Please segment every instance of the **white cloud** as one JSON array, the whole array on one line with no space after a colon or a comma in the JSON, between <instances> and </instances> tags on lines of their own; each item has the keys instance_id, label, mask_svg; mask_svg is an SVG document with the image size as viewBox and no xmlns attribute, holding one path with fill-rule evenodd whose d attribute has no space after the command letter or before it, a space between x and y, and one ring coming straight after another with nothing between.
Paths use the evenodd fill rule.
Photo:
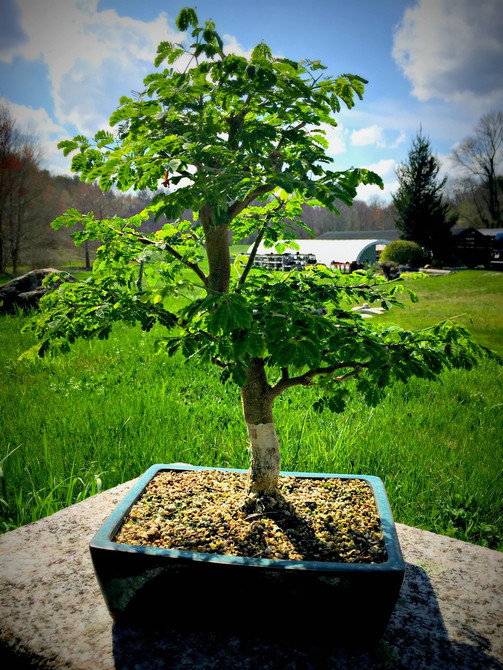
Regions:
<instances>
[{"instance_id":1,"label":"white cloud","mask_svg":"<svg viewBox=\"0 0 503 670\"><path fill-rule=\"evenodd\" d=\"M392 159L382 159L376 163L364 166L368 169L377 173L382 177L393 174L394 175L397 166L397 162Z\"/></svg>"},{"instance_id":2,"label":"white cloud","mask_svg":"<svg viewBox=\"0 0 503 670\"><path fill-rule=\"evenodd\" d=\"M380 124L374 124L357 130L354 130L351 134L351 144L354 146L375 146L379 148L389 148L394 149L406 141L407 137L405 131L401 130L395 140L389 144L386 142L384 134L385 130ZM390 132L395 129L389 128L388 131Z\"/></svg>"},{"instance_id":3,"label":"white cloud","mask_svg":"<svg viewBox=\"0 0 503 670\"><path fill-rule=\"evenodd\" d=\"M441 179L448 177L447 188L453 187L457 181L466 179L466 173L462 166L456 161L452 154L442 154L436 156L440 164L440 168L438 178Z\"/></svg>"},{"instance_id":4,"label":"white cloud","mask_svg":"<svg viewBox=\"0 0 503 670\"><path fill-rule=\"evenodd\" d=\"M15 0L2 0L1 5L0 36L0 60L4 60L6 55L13 47L26 40L26 36L23 31L20 25L20 12Z\"/></svg>"},{"instance_id":5,"label":"white cloud","mask_svg":"<svg viewBox=\"0 0 503 670\"><path fill-rule=\"evenodd\" d=\"M113 10L97 11L98 0L53 0L34 4L32 0L17 0L22 13L21 26L29 40L20 43L14 48L2 53L2 59L10 63L15 55L20 55L29 60L41 60L47 64L51 83L56 117L60 123L73 123L81 133L88 134L106 126L109 114L117 107L120 96L129 93L131 88L141 89L144 76L152 70L157 44L162 40L175 39L175 31L170 28L167 15L163 12L153 21L147 23L126 17L120 17ZM177 41L181 35L176 34Z\"/></svg>"},{"instance_id":6,"label":"white cloud","mask_svg":"<svg viewBox=\"0 0 503 670\"><path fill-rule=\"evenodd\" d=\"M397 138L393 143L388 146L392 149L396 148L402 144L406 141L407 137L406 133L402 130Z\"/></svg>"},{"instance_id":7,"label":"white cloud","mask_svg":"<svg viewBox=\"0 0 503 670\"><path fill-rule=\"evenodd\" d=\"M249 59L251 57L252 49L245 51L235 37L227 34L223 34L224 48L224 52L227 54L232 53L239 56Z\"/></svg>"},{"instance_id":8,"label":"white cloud","mask_svg":"<svg viewBox=\"0 0 503 670\"><path fill-rule=\"evenodd\" d=\"M418 0L417 4L405 11L403 19L394 36L393 57L413 86L412 92L419 100L424 101L437 97L449 102L469 102L489 105L497 102L503 95L503 81L501 77L501 63L503 59L503 14L501 0Z\"/></svg>"},{"instance_id":9,"label":"white cloud","mask_svg":"<svg viewBox=\"0 0 503 670\"><path fill-rule=\"evenodd\" d=\"M359 130L354 130L351 134L351 143L355 146L362 146L375 145L379 147L384 147L385 145L383 134L383 128L375 124Z\"/></svg>"},{"instance_id":10,"label":"white cloud","mask_svg":"<svg viewBox=\"0 0 503 670\"><path fill-rule=\"evenodd\" d=\"M10 63L17 54L30 61L43 61L48 67L56 119L61 123L74 125L80 134L91 135L99 129L108 127L109 116L118 105L120 97L143 89L143 78L153 70L157 45L162 41L180 42L184 38L170 22L166 13L162 12L151 23L118 15L114 10L98 11L98 0L53 0L48 1L17 0L21 13L20 27L26 36L26 40L19 40L10 48L0 50L0 59ZM251 52L245 52L234 36L224 35L224 50L248 57ZM187 65L183 56L177 65L182 69Z\"/></svg>"},{"instance_id":11,"label":"white cloud","mask_svg":"<svg viewBox=\"0 0 503 670\"><path fill-rule=\"evenodd\" d=\"M391 201L391 194L395 192L398 186L396 181L390 182L385 181L383 191L376 185L362 185L357 188L357 199L368 203L370 201L381 200L387 202Z\"/></svg>"},{"instance_id":12,"label":"white cloud","mask_svg":"<svg viewBox=\"0 0 503 670\"><path fill-rule=\"evenodd\" d=\"M335 127L325 123L320 124L320 126L325 132L325 137L328 142L327 155L333 156L341 154L346 152L346 145L344 139L345 132L342 126L339 125Z\"/></svg>"},{"instance_id":13,"label":"white cloud","mask_svg":"<svg viewBox=\"0 0 503 670\"><path fill-rule=\"evenodd\" d=\"M381 190L377 185L363 185L357 188L357 198L366 202L376 199L388 201L391 199L391 194L397 190L398 186L395 171L398 163L392 159L382 159L376 163L364 165L365 168L377 173L382 178L384 188Z\"/></svg>"},{"instance_id":14,"label":"white cloud","mask_svg":"<svg viewBox=\"0 0 503 670\"><path fill-rule=\"evenodd\" d=\"M15 104L8 101L0 97L0 105L4 105L8 107L11 114L22 132L29 133L35 126L38 132L42 133L45 137L64 132L64 128L60 125L56 124L49 116L47 112L44 108L35 109L22 105Z\"/></svg>"},{"instance_id":15,"label":"white cloud","mask_svg":"<svg viewBox=\"0 0 503 670\"><path fill-rule=\"evenodd\" d=\"M335 156L346 152L346 145L344 137L346 133L345 129L340 125L334 127L326 123L320 123L319 126L307 126L307 129L312 132L319 129L323 131L325 140L328 142L328 147L326 150L326 154L330 156Z\"/></svg>"}]
</instances>

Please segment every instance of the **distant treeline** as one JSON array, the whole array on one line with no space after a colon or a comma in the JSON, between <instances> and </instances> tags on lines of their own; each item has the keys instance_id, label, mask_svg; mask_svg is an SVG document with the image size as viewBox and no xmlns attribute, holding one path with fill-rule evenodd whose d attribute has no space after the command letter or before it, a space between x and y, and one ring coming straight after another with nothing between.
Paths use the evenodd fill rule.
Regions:
<instances>
[{"instance_id":1,"label":"distant treeline","mask_svg":"<svg viewBox=\"0 0 503 670\"><path fill-rule=\"evenodd\" d=\"M98 243L75 248L71 236L71 231L64 230L54 231L49 224L71 206L84 214L92 211L97 218L118 216L127 218L144 209L150 202L154 194L149 192L120 193L113 191L104 192L95 184L82 183L77 176L55 176L44 170L37 169L27 177L23 215L9 221L4 217L3 226L3 261L0 271L18 275L19 267L32 269L38 267L55 265L60 268L68 259L83 267L92 263ZM394 229L395 212L393 205L377 199L367 202L355 200L352 206L339 205L339 216L326 208L303 206L303 222L312 229L316 237L332 231L381 231ZM150 232L163 226L166 219L152 220L144 224L144 232ZM307 231L294 225L299 239L309 238ZM229 240L235 243L252 243L254 235L242 240ZM461 218L457 225L466 226L471 224ZM187 211L187 220L192 219Z\"/></svg>"},{"instance_id":2,"label":"distant treeline","mask_svg":"<svg viewBox=\"0 0 503 670\"><path fill-rule=\"evenodd\" d=\"M151 192L118 193L113 191L103 192L97 185L81 182L77 176L56 176L41 168L42 161L37 141L32 137L21 133L6 108L0 105L0 273L16 275L26 269L51 266L61 267L68 263L90 267L98 244L85 244L78 248L74 247L70 231L54 231L49 224L69 208L74 208L83 214L93 212L97 218L118 216L127 218L144 209L155 195ZM339 216L325 208L304 206L302 218L304 224L311 228L316 238L330 231L380 231L394 229L396 214L393 203L387 203L377 198L366 202L356 199L352 206L338 205ZM483 188L468 182L451 191L448 200L451 209L459 215L457 227L483 227L485 219L479 201L484 192ZM166 220L152 221L144 223L144 231L149 232L163 225ZM307 232L294 224L299 239L309 237ZM232 239L233 243L249 243L254 240L252 235L242 240ZM502 186L500 177L497 185Z\"/></svg>"}]
</instances>

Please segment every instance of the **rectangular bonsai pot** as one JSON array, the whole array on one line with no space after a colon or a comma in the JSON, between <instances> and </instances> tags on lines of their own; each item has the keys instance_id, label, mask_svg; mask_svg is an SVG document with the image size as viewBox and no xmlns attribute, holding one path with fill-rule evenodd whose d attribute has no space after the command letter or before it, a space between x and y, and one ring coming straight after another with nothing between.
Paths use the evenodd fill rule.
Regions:
<instances>
[{"instance_id":1,"label":"rectangular bonsai pot","mask_svg":"<svg viewBox=\"0 0 503 670\"><path fill-rule=\"evenodd\" d=\"M366 481L373 490L380 519L387 559L380 563L346 563L249 558L122 544L113 541L125 518L152 478L162 470L206 470L211 468L177 464L151 466L107 519L89 544L96 575L111 616L120 621L178 627L252 630L259 633L286 632L296 635L313 632L350 642L373 642L382 635L397 600L405 572L405 567L384 485L379 478L370 476L281 472L282 475L315 478L351 478ZM245 473L246 470L218 468L222 470Z\"/></svg>"}]
</instances>

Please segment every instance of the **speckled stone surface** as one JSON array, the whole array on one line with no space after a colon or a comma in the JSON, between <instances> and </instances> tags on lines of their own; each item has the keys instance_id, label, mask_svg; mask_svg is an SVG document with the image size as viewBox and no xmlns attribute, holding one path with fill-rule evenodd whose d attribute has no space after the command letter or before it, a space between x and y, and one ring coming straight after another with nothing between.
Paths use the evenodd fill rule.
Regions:
<instances>
[{"instance_id":1,"label":"speckled stone surface","mask_svg":"<svg viewBox=\"0 0 503 670\"><path fill-rule=\"evenodd\" d=\"M173 630L142 630L116 624L110 618L95 578L88 549L88 543L107 516L133 485L132 481L105 492L40 521L0 536L0 665L5 668L26 667L106 670L110 668L139 669L162 668L185 669L333 669L418 669L445 670L503 669L503 554L402 525L396 525L408 569L399 601L383 638L374 649L336 647L328 639L311 639L300 644L282 637L280 611L278 615L278 628L271 637L261 639L247 635L228 635L224 631L188 632Z\"/></svg>"}]
</instances>

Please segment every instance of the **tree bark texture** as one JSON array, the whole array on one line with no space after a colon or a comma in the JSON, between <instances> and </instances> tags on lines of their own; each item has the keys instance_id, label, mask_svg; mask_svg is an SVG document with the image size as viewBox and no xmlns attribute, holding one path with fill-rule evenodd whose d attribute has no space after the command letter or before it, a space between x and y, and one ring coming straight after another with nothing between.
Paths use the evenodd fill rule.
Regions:
<instances>
[{"instance_id":1,"label":"tree bark texture","mask_svg":"<svg viewBox=\"0 0 503 670\"><path fill-rule=\"evenodd\" d=\"M247 382L241 389L242 405L250 442L251 454L248 487L250 496L258 496L262 494L271 495L277 490L280 467L280 456L278 440L275 430L272 411L274 398L267 380L263 361L255 359L251 364L247 372Z\"/></svg>"},{"instance_id":2,"label":"tree bark texture","mask_svg":"<svg viewBox=\"0 0 503 670\"><path fill-rule=\"evenodd\" d=\"M241 389L243 411L251 446L248 493L251 498L263 494L272 494L277 490L280 465L279 447L273 421L272 409L274 398L266 376L264 362L260 359L253 359L247 372L247 382ZM209 266L209 270L206 286L207 290L222 293L228 293L230 284L230 253L228 239L228 224L217 224L211 206L204 204L199 213L205 236L205 243Z\"/></svg>"},{"instance_id":3,"label":"tree bark texture","mask_svg":"<svg viewBox=\"0 0 503 670\"><path fill-rule=\"evenodd\" d=\"M208 290L226 294L229 290L230 274L230 252L228 238L228 224L215 224L213 213L210 207L205 204L200 211L200 217L204 232L205 238L205 243L209 266L207 285Z\"/></svg>"}]
</instances>

